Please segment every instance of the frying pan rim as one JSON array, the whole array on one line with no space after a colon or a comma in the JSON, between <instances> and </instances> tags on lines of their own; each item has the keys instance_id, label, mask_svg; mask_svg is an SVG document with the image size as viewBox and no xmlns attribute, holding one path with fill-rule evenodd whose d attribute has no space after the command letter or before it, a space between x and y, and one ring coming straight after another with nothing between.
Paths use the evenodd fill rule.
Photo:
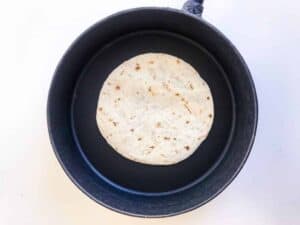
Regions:
<instances>
[{"instance_id":1,"label":"frying pan rim","mask_svg":"<svg viewBox=\"0 0 300 225\"><path fill-rule=\"evenodd\" d=\"M56 68L49 88L47 104L47 124L50 141L56 157L65 173L74 184L87 196L99 204L113 211L126 215L145 218L160 218L174 216L191 211L205 204L213 199L226 189L229 184L235 179L243 167L250 154L252 146L253 146L257 128L258 118L258 101L254 84L251 74L247 65L237 49L217 28L195 15L186 12L182 10L166 7L140 7L123 10L115 13L102 19L95 23L79 35L67 49L61 58ZM205 200L183 210L179 210L161 214L145 214L132 212L119 209L99 200L87 191L84 187L79 184L70 171L66 168L65 164L61 158L53 136L53 124L51 124L50 114L52 102L52 94L54 90L54 84L58 76L58 71L67 55L68 55L75 45L77 45L83 37L92 31L100 25L119 16L136 12L138 11L164 11L184 15L200 22L205 26L214 31L214 33L223 39L228 45L239 59L241 64L245 69L245 74L250 86L253 97L253 126L251 132L251 136L249 137L248 146L242 159L234 173L230 177L219 189Z\"/></svg>"}]
</instances>

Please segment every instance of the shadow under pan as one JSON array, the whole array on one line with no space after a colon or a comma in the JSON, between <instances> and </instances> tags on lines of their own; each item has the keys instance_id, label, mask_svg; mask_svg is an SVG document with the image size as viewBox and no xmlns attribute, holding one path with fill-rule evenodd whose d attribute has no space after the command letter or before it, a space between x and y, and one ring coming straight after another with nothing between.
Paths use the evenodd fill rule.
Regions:
<instances>
[{"instance_id":1,"label":"shadow under pan","mask_svg":"<svg viewBox=\"0 0 300 225\"><path fill-rule=\"evenodd\" d=\"M125 191L148 195L161 195L175 192L189 187L205 178L220 162L230 142L235 120L234 99L227 77L222 68L209 52L193 41L177 34L158 30L148 30L128 34L110 42L97 52L90 61L86 62L76 86L73 96L71 113L72 127L75 138L82 155L87 163L100 178ZM150 52L165 53L179 57L193 66L210 87L213 98L215 115L213 125L207 138L190 157L179 163L168 166L152 166L134 162L123 157L109 146L98 129L96 121L96 110L100 90L104 82L113 69L126 60L140 54Z\"/></svg>"}]
</instances>

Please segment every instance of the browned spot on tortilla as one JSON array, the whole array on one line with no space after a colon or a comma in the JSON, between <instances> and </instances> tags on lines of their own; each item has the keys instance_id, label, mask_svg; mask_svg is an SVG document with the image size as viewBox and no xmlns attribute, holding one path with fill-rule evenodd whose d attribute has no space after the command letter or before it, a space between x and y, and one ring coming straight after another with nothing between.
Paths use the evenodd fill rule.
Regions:
<instances>
[{"instance_id":1,"label":"browned spot on tortilla","mask_svg":"<svg viewBox=\"0 0 300 225\"><path fill-rule=\"evenodd\" d=\"M101 107L97 110L102 111L104 109Z\"/></svg>"},{"instance_id":2,"label":"browned spot on tortilla","mask_svg":"<svg viewBox=\"0 0 300 225\"><path fill-rule=\"evenodd\" d=\"M111 123L113 121L110 117L109 120Z\"/></svg>"},{"instance_id":3,"label":"browned spot on tortilla","mask_svg":"<svg viewBox=\"0 0 300 225\"><path fill-rule=\"evenodd\" d=\"M115 88L116 90L120 90L120 86L118 85L116 85Z\"/></svg>"},{"instance_id":4,"label":"browned spot on tortilla","mask_svg":"<svg viewBox=\"0 0 300 225\"><path fill-rule=\"evenodd\" d=\"M212 114L209 114L208 117L211 118L212 118Z\"/></svg>"},{"instance_id":5,"label":"browned spot on tortilla","mask_svg":"<svg viewBox=\"0 0 300 225\"><path fill-rule=\"evenodd\" d=\"M175 112L172 112L172 115L175 115Z\"/></svg>"},{"instance_id":6,"label":"browned spot on tortilla","mask_svg":"<svg viewBox=\"0 0 300 225\"><path fill-rule=\"evenodd\" d=\"M164 154L160 154L160 156L165 157L167 156Z\"/></svg>"},{"instance_id":7,"label":"browned spot on tortilla","mask_svg":"<svg viewBox=\"0 0 300 225\"><path fill-rule=\"evenodd\" d=\"M147 63L152 64L154 64L154 62L155 61L151 60Z\"/></svg>"},{"instance_id":8,"label":"browned spot on tortilla","mask_svg":"<svg viewBox=\"0 0 300 225\"><path fill-rule=\"evenodd\" d=\"M183 97L181 99L182 103L183 101L185 105L186 103L186 105L190 103Z\"/></svg>"},{"instance_id":9,"label":"browned spot on tortilla","mask_svg":"<svg viewBox=\"0 0 300 225\"><path fill-rule=\"evenodd\" d=\"M124 70L122 70L120 74L122 76L124 74Z\"/></svg>"},{"instance_id":10,"label":"browned spot on tortilla","mask_svg":"<svg viewBox=\"0 0 300 225\"><path fill-rule=\"evenodd\" d=\"M173 140L177 140L176 139L174 136Z\"/></svg>"},{"instance_id":11,"label":"browned spot on tortilla","mask_svg":"<svg viewBox=\"0 0 300 225\"><path fill-rule=\"evenodd\" d=\"M140 65L137 63L135 69L137 71L141 69Z\"/></svg>"},{"instance_id":12,"label":"browned spot on tortilla","mask_svg":"<svg viewBox=\"0 0 300 225\"><path fill-rule=\"evenodd\" d=\"M169 91L171 91L171 90L168 84L164 82L163 83L163 87Z\"/></svg>"},{"instance_id":13,"label":"browned spot on tortilla","mask_svg":"<svg viewBox=\"0 0 300 225\"><path fill-rule=\"evenodd\" d=\"M145 150L144 153L146 155L150 154L151 152L151 150Z\"/></svg>"},{"instance_id":14,"label":"browned spot on tortilla","mask_svg":"<svg viewBox=\"0 0 300 225\"><path fill-rule=\"evenodd\" d=\"M202 113L202 109L200 109L199 112L200 115Z\"/></svg>"},{"instance_id":15,"label":"browned spot on tortilla","mask_svg":"<svg viewBox=\"0 0 300 225\"><path fill-rule=\"evenodd\" d=\"M116 103L122 99L120 98L118 98L113 101Z\"/></svg>"},{"instance_id":16,"label":"browned spot on tortilla","mask_svg":"<svg viewBox=\"0 0 300 225\"><path fill-rule=\"evenodd\" d=\"M131 116L130 119L131 120L135 118L137 116Z\"/></svg>"},{"instance_id":17,"label":"browned spot on tortilla","mask_svg":"<svg viewBox=\"0 0 300 225\"><path fill-rule=\"evenodd\" d=\"M191 122L187 120L185 123L188 124Z\"/></svg>"},{"instance_id":18,"label":"browned spot on tortilla","mask_svg":"<svg viewBox=\"0 0 300 225\"><path fill-rule=\"evenodd\" d=\"M205 86L205 82L202 82L202 85Z\"/></svg>"},{"instance_id":19,"label":"browned spot on tortilla","mask_svg":"<svg viewBox=\"0 0 300 225\"><path fill-rule=\"evenodd\" d=\"M156 146L151 146L148 148L154 149L155 147Z\"/></svg>"},{"instance_id":20,"label":"browned spot on tortilla","mask_svg":"<svg viewBox=\"0 0 300 225\"><path fill-rule=\"evenodd\" d=\"M112 122L115 127L119 124L118 123L114 121Z\"/></svg>"},{"instance_id":21,"label":"browned spot on tortilla","mask_svg":"<svg viewBox=\"0 0 300 225\"><path fill-rule=\"evenodd\" d=\"M176 96L180 96L180 93L175 93Z\"/></svg>"},{"instance_id":22,"label":"browned spot on tortilla","mask_svg":"<svg viewBox=\"0 0 300 225\"><path fill-rule=\"evenodd\" d=\"M109 82L106 84L111 85L111 83Z\"/></svg>"},{"instance_id":23,"label":"browned spot on tortilla","mask_svg":"<svg viewBox=\"0 0 300 225\"><path fill-rule=\"evenodd\" d=\"M190 148L189 146L185 146L185 148L187 151L191 149Z\"/></svg>"},{"instance_id":24,"label":"browned spot on tortilla","mask_svg":"<svg viewBox=\"0 0 300 225\"><path fill-rule=\"evenodd\" d=\"M139 136L138 141L141 141L143 139L140 137Z\"/></svg>"},{"instance_id":25,"label":"browned spot on tortilla","mask_svg":"<svg viewBox=\"0 0 300 225\"><path fill-rule=\"evenodd\" d=\"M134 129L132 128L129 130L132 132L134 132Z\"/></svg>"},{"instance_id":26,"label":"browned spot on tortilla","mask_svg":"<svg viewBox=\"0 0 300 225\"><path fill-rule=\"evenodd\" d=\"M179 58L178 60L177 58L176 63L179 64L180 62Z\"/></svg>"},{"instance_id":27,"label":"browned spot on tortilla","mask_svg":"<svg viewBox=\"0 0 300 225\"><path fill-rule=\"evenodd\" d=\"M210 98L211 97L207 96L207 100L210 100Z\"/></svg>"},{"instance_id":28,"label":"browned spot on tortilla","mask_svg":"<svg viewBox=\"0 0 300 225\"><path fill-rule=\"evenodd\" d=\"M191 87L189 88L193 90L194 88L192 84L188 85Z\"/></svg>"},{"instance_id":29,"label":"browned spot on tortilla","mask_svg":"<svg viewBox=\"0 0 300 225\"><path fill-rule=\"evenodd\" d=\"M188 106L185 104L184 103L184 107L190 112L188 113L192 113Z\"/></svg>"},{"instance_id":30,"label":"browned spot on tortilla","mask_svg":"<svg viewBox=\"0 0 300 225\"><path fill-rule=\"evenodd\" d=\"M110 132L109 137L112 137L112 134Z\"/></svg>"},{"instance_id":31,"label":"browned spot on tortilla","mask_svg":"<svg viewBox=\"0 0 300 225\"><path fill-rule=\"evenodd\" d=\"M170 137L164 137L164 140L170 140Z\"/></svg>"},{"instance_id":32,"label":"browned spot on tortilla","mask_svg":"<svg viewBox=\"0 0 300 225\"><path fill-rule=\"evenodd\" d=\"M156 125L157 128L160 128L161 127L161 123L159 122L157 122Z\"/></svg>"},{"instance_id":33,"label":"browned spot on tortilla","mask_svg":"<svg viewBox=\"0 0 300 225\"><path fill-rule=\"evenodd\" d=\"M139 95L139 92L137 90L136 94Z\"/></svg>"},{"instance_id":34,"label":"browned spot on tortilla","mask_svg":"<svg viewBox=\"0 0 300 225\"><path fill-rule=\"evenodd\" d=\"M155 92L153 90L151 86L149 86L148 91L149 92L150 92L152 96L155 96Z\"/></svg>"}]
</instances>

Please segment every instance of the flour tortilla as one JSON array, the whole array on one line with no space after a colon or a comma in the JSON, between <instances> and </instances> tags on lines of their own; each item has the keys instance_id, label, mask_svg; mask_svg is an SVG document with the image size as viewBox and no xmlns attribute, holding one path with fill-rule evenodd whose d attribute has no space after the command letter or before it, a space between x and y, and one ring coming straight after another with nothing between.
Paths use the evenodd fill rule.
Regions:
<instances>
[{"instance_id":1,"label":"flour tortilla","mask_svg":"<svg viewBox=\"0 0 300 225\"><path fill-rule=\"evenodd\" d=\"M147 53L132 58L124 62L111 72L105 82L100 92L97 109L96 118L98 127L102 135L113 149L126 158L141 163L155 165L169 165L177 163L185 159L194 153L198 147L206 138L212 126L214 114L213 99L209 88L207 84L200 76L194 68L186 62L176 57L167 54L157 53Z\"/></svg>"}]
</instances>

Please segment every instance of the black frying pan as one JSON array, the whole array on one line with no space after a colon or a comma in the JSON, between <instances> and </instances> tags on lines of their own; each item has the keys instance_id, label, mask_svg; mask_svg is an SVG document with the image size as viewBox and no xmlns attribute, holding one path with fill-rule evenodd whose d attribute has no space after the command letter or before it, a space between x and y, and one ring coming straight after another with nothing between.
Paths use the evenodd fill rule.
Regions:
<instances>
[{"instance_id":1,"label":"black frying pan","mask_svg":"<svg viewBox=\"0 0 300 225\"><path fill-rule=\"evenodd\" d=\"M220 193L234 178L245 163L254 139L257 121L257 103L254 85L247 66L234 46L216 29L199 17L202 11L201 1L188 1L184 7L188 12L167 8L141 8L124 11L113 15L97 23L81 35L67 51L58 66L49 91L48 108L48 124L50 137L57 157L66 173L81 190L97 202L116 211L130 215L150 217L162 217L182 213L202 205ZM206 140L191 157L177 164L169 166L150 166L131 161L121 156L108 145L98 130L95 117L99 91L108 74L117 66L129 58L145 52L163 52L179 57L191 64L201 75L209 85L214 99L215 115L213 126Z\"/></svg>"}]
</instances>

